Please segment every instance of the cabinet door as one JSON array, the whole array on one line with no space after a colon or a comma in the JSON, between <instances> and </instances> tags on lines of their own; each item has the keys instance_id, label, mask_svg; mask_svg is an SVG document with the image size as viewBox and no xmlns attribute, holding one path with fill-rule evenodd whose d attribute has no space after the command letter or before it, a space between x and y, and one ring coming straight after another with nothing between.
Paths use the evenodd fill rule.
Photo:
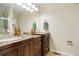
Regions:
<instances>
[{"instance_id":1,"label":"cabinet door","mask_svg":"<svg viewBox=\"0 0 79 59\"><path fill-rule=\"evenodd\" d=\"M34 56L40 56L42 52L41 51L41 38L36 38L32 41L31 46L31 55Z\"/></svg>"},{"instance_id":2,"label":"cabinet door","mask_svg":"<svg viewBox=\"0 0 79 59\"><path fill-rule=\"evenodd\" d=\"M31 44L31 56L34 56L36 52L37 48L36 50L37 47L37 43L36 45L34 41L32 41Z\"/></svg>"},{"instance_id":3,"label":"cabinet door","mask_svg":"<svg viewBox=\"0 0 79 59\"><path fill-rule=\"evenodd\" d=\"M22 48L22 55L25 56L29 56L30 54L30 45L28 43L26 46L25 44Z\"/></svg>"},{"instance_id":4,"label":"cabinet door","mask_svg":"<svg viewBox=\"0 0 79 59\"><path fill-rule=\"evenodd\" d=\"M22 56L30 56L30 46L29 42L25 42L27 43L22 44L19 49L19 55Z\"/></svg>"}]
</instances>

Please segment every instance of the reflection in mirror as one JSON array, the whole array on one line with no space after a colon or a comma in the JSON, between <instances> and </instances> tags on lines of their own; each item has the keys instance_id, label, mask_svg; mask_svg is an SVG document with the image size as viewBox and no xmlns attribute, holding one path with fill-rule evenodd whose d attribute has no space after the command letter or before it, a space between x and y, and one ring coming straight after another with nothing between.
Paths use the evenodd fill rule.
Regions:
<instances>
[{"instance_id":1,"label":"reflection in mirror","mask_svg":"<svg viewBox=\"0 0 79 59\"><path fill-rule=\"evenodd\" d=\"M0 16L0 34L5 34L7 30L8 24L8 19L4 18L1 18Z\"/></svg>"}]
</instances>

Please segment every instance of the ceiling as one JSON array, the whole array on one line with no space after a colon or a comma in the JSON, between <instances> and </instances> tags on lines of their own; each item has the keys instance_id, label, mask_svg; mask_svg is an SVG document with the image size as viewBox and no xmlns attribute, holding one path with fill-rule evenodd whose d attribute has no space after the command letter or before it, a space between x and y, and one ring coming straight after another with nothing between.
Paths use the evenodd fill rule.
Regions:
<instances>
[{"instance_id":1,"label":"ceiling","mask_svg":"<svg viewBox=\"0 0 79 59\"><path fill-rule=\"evenodd\" d=\"M46 10L56 11L63 10L61 9L66 10L68 8L73 8L73 7L79 10L79 4L69 3L35 3L36 7L40 10L38 11L42 11L42 12ZM16 5L16 3L0 3L0 11L3 10L8 10L12 4L13 8L13 12L16 13L24 13L22 12L26 13L24 12L28 13L28 11L24 9L20 6Z\"/></svg>"},{"instance_id":2,"label":"ceiling","mask_svg":"<svg viewBox=\"0 0 79 59\"><path fill-rule=\"evenodd\" d=\"M0 3L0 11L4 11L3 10L5 11L9 9L12 4L13 8L13 12L16 13L29 12L25 9L24 9L20 6L19 6L15 3Z\"/></svg>"}]
</instances>

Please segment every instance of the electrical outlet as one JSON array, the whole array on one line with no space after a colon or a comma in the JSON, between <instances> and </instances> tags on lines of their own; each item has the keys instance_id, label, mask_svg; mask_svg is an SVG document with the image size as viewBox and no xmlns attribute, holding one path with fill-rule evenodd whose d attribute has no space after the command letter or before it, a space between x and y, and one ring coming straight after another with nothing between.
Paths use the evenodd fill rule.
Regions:
<instances>
[{"instance_id":1,"label":"electrical outlet","mask_svg":"<svg viewBox=\"0 0 79 59\"><path fill-rule=\"evenodd\" d=\"M73 45L72 41L67 41L67 45Z\"/></svg>"}]
</instances>

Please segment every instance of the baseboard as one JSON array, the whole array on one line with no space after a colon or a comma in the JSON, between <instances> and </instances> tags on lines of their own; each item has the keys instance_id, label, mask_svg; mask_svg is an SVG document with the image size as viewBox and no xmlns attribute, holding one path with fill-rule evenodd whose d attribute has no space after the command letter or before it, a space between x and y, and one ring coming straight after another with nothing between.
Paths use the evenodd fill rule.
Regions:
<instances>
[{"instance_id":1,"label":"baseboard","mask_svg":"<svg viewBox=\"0 0 79 59\"><path fill-rule=\"evenodd\" d=\"M60 54L62 56L75 56L73 55L72 54L60 51L58 51L50 49L50 51Z\"/></svg>"}]
</instances>

